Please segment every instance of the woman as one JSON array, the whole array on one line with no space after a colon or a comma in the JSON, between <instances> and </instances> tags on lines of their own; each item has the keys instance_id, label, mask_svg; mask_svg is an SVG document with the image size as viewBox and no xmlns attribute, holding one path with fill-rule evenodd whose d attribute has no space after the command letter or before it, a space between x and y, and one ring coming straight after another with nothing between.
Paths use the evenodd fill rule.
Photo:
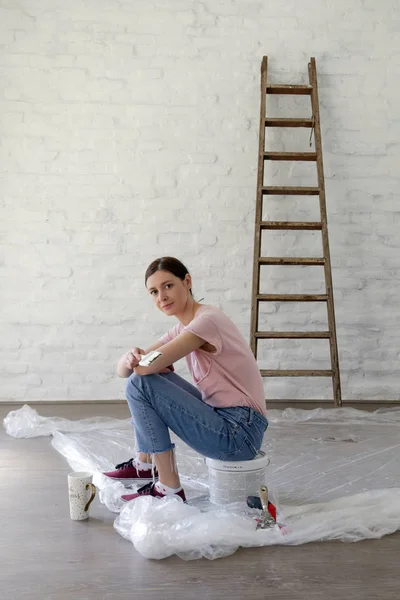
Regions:
<instances>
[{"instance_id":1,"label":"woman","mask_svg":"<svg viewBox=\"0 0 400 600\"><path fill-rule=\"evenodd\" d=\"M160 497L174 494L186 500L178 475L169 429L178 435L185 443L204 456L225 461L240 461L254 458L261 446L267 423L263 386L258 366L248 345L237 328L225 314L215 307L199 304L193 297L191 276L184 265L173 257L163 257L152 262L145 273L145 285L155 304L165 315L177 317L178 323L154 344L145 350L136 347L120 358L117 368L118 376L129 378L126 390L127 399L135 428L138 456L116 466L116 471L105 473L108 477L127 483L150 482L133 494L121 496L125 502L145 495ZM173 362L185 357L196 387L173 372ZM139 366L140 357L156 348L162 355L148 367ZM152 458L154 454L156 469L152 478Z\"/></svg>"}]
</instances>

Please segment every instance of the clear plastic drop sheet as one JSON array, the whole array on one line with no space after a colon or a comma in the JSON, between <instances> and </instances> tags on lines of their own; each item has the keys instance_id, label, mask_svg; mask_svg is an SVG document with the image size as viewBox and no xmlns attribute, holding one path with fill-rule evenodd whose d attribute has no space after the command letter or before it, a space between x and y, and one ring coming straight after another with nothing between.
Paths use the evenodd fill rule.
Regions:
<instances>
[{"instance_id":1,"label":"clear plastic drop sheet","mask_svg":"<svg viewBox=\"0 0 400 600\"><path fill-rule=\"evenodd\" d=\"M122 483L110 481L101 472L133 456L135 447L134 432L129 420L114 420L94 417L80 421L41 417L29 406L7 415L4 421L7 433L16 437L32 437L36 435L53 435L52 444L67 460L73 469L93 471L100 499L112 512L119 513L113 525L118 533L131 542L140 553L147 558L160 559L175 554L186 560L204 557L213 559L232 554L239 547L257 547L278 544L297 545L313 541L338 540L353 542L380 537L397 531L400 527L400 408L381 409L374 412L360 411L348 408L304 410L298 409L268 410L269 425L262 448L272 462L267 470L267 484L278 507L278 520L286 525L284 529L257 530L255 517L259 512L240 504L216 507L208 501L208 474L204 459L174 436L177 461L188 504L172 497L160 500L148 496L124 505L119 496L127 490Z\"/></svg>"},{"instance_id":2,"label":"clear plastic drop sheet","mask_svg":"<svg viewBox=\"0 0 400 600\"><path fill-rule=\"evenodd\" d=\"M86 432L95 429L105 429L109 427L114 428L120 424L124 424L124 420L118 420L108 417L95 417L79 420L70 420L59 417L44 417L39 415L37 411L28 405L24 405L22 408L11 412L4 418L4 426L8 435L17 438L26 438L53 435L56 431L71 432Z\"/></svg>"}]
</instances>

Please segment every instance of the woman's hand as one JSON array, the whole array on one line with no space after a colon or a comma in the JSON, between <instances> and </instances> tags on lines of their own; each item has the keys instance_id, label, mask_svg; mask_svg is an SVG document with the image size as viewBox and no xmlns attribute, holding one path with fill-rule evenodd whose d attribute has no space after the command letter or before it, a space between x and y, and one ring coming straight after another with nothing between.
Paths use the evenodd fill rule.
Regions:
<instances>
[{"instance_id":1,"label":"woman's hand","mask_svg":"<svg viewBox=\"0 0 400 600\"><path fill-rule=\"evenodd\" d=\"M142 356L145 355L145 351L143 349L136 347L135 347L129 351L126 356L125 365L126 363L127 368L132 370L136 367L137 367Z\"/></svg>"}]
</instances>

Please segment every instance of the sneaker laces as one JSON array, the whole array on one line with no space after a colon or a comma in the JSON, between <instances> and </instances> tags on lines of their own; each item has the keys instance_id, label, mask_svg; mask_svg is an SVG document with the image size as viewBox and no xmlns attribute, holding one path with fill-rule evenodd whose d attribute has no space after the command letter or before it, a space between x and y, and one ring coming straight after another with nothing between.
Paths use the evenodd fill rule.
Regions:
<instances>
[{"instance_id":1,"label":"sneaker laces","mask_svg":"<svg viewBox=\"0 0 400 600\"><path fill-rule=\"evenodd\" d=\"M155 495L152 493L155 486L155 483L151 482L146 484L137 490L137 494L142 495Z\"/></svg>"},{"instance_id":2,"label":"sneaker laces","mask_svg":"<svg viewBox=\"0 0 400 600\"><path fill-rule=\"evenodd\" d=\"M135 459L133 458L132 458L127 461L116 465L115 468L118 470L126 469L128 467L135 467L135 465L133 463Z\"/></svg>"}]
</instances>

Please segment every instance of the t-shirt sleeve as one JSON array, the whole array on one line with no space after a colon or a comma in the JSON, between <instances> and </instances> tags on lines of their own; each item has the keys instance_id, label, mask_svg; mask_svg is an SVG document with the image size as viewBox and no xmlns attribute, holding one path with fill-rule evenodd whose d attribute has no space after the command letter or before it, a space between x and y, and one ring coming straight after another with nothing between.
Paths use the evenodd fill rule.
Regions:
<instances>
[{"instance_id":1,"label":"t-shirt sleeve","mask_svg":"<svg viewBox=\"0 0 400 600\"><path fill-rule=\"evenodd\" d=\"M194 318L182 331L188 331L203 339L207 342L215 346L217 355L222 349L222 340L218 326L212 315L200 314L199 316Z\"/></svg>"}]
</instances>

